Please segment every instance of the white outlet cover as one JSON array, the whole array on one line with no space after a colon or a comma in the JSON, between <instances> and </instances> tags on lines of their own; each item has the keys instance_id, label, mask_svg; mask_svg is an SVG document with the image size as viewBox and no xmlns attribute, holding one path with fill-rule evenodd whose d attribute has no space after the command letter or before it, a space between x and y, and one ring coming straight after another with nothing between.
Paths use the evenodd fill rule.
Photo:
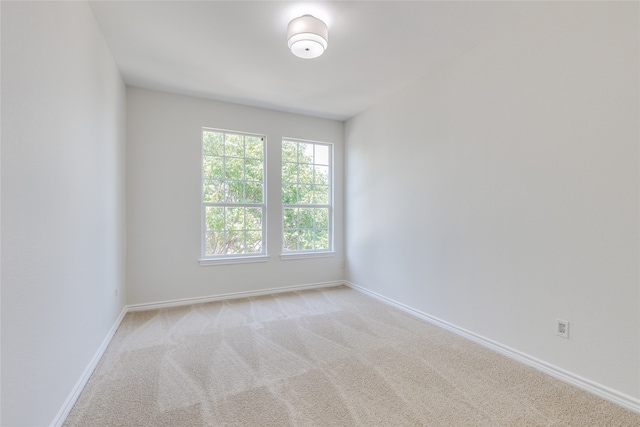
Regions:
<instances>
[{"instance_id":1,"label":"white outlet cover","mask_svg":"<svg viewBox=\"0 0 640 427\"><path fill-rule=\"evenodd\" d=\"M569 322L565 320L560 319L556 319L556 334L564 338L569 338Z\"/></svg>"}]
</instances>

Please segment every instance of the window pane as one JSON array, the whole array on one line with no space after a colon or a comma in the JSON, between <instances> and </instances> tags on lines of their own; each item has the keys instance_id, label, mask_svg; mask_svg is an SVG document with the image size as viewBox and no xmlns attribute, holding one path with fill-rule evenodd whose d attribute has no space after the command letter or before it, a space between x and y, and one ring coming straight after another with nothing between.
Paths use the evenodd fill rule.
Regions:
<instances>
[{"instance_id":1,"label":"window pane","mask_svg":"<svg viewBox=\"0 0 640 427\"><path fill-rule=\"evenodd\" d=\"M244 157L244 136L236 134L226 134L225 149L225 156L238 157Z\"/></svg>"},{"instance_id":2,"label":"window pane","mask_svg":"<svg viewBox=\"0 0 640 427\"><path fill-rule=\"evenodd\" d=\"M296 183L298 180L298 165L295 163L284 163L282 169L282 183Z\"/></svg>"},{"instance_id":3,"label":"window pane","mask_svg":"<svg viewBox=\"0 0 640 427\"><path fill-rule=\"evenodd\" d=\"M289 162L293 162L293 163L297 162L297 143L290 141L283 141L282 150L282 163Z\"/></svg>"},{"instance_id":4,"label":"window pane","mask_svg":"<svg viewBox=\"0 0 640 427\"><path fill-rule=\"evenodd\" d=\"M245 136L245 158L259 159L262 163L263 157L263 137L253 136Z\"/></svg>"},{"instance_id":5,"label":"window pane","mask_svg":"<svg viewBox=\"0 0 640 427\"><path fill-rule=\"evenodd\" d=\"M329 249L329 234L328 230L317 230L316 233L315 245L314 249Z\"/></svg>"},{"instance_id":6,"label":"window pane","mask_svg":"<svg viewBox=\"0 0 640 427\"><path fill-rule=\"evenodd\" d=\"M232 181L234 182L227 182L225 187L226 192L225 203L241 203L244 199L244 183L242 182Z\"/></svg>"},{"instance_id":7,"label":"window pane","mask_svg":"<svg viewBox=\"0 0 640 427\"><path fill-rule=\"evenodd\" d=\"M314 196L313 185L301 185L299 186L298 187L298 203L303 204L312 204Z\"/></svg>"},{"instance_id":8,"label":"window pane","mask_svg":"<svg viewBox=\"0 0 640 427\"><path fill-rule=\"evenodd\" d=\"M249 160L245 160L245 166L246 180L251 181L263 182L263 161L261 160L247 159Z\"/></svg>"},{"instance_id":9,"label":"window pane","mask_svg":"<svg viewBox=\"0 0 640 427\"><path fill-rule=\"evenodd\" d=\"M226 243L227 245L227 249L226 254L240 254L244 253L244 231L229 231L227 234L227 239Z\"/></svg>"},{"instance_id":10,"label":"window pane","mask_svg":"<svg viewBox=\"0 0 640 427\"><path fill-rule=\"evenodd\" d=\"M298 163L313 163L313 149L314 144L308 143L298 142Z\"/></svg>"},{"instance_id":11,"label":"window pane","mask_svg":"<svg viewBox=\"0 0 640 427\"><path fill-rule=\"evenodd\" d=\"M263 199L262 188L262 184L253 182L249 182L245 184L245 194L244 199L245 203L262 203Z\"/></svg>"},{"instance_id":12,"label":"window pane","mask_svg":"<svg viewBox=\"0 0 640 427\"><path fill-rule=\"evenodd\" d=\"M304 250L310 250L314 249L314 236L315 234L313 230L301 230L300 233L299 245L299 249Z\"/></svg>"},{"instance_id":13,"label":"window pane","mask_svg":"<svg viewBox=\"0 0 640 427\"><path fill-rule=\"evenodd\" d=\"M329 208L317 208L314 210L315 216L315 225L316 229L323 229L328 230L329 222Z\"/></svg>"},{"instance_id":14,"label":"window pane","mask_svg":"<svg viewBox=\"0 0 640 427\"><path fill-rule=\"evenodd\" d=\"M298 202L297 193L297 185L293 184L283 184L282 191L282 202L285 204L294 204Z\"/></svg>"},{"instance_id":15,"label":"window pane","mask_svg":"<svg viewBox=\"0 0 640 427\"><path fill-rule=\"evenodd\" d=\"M224 157L209 156L205 155L203 158L203 178L211 180L212 179L224 179Z\"/></svg>"},{"instance_id":16,"label":"window pane","mask_svg":"<svg viewBox=\"0 0 640 427\"><path fill-rule=\"evenodd\" d=\"M262 208L246 208L246 214L245 225L248 230L262 230Z\"/></svg>"},{"instance_id":17,"label":"window pane","mask_svg":"<svg viewBox=\"0 0 640 427\"><path fill-rule=\"evenodd\" d=\"M213 203L222 202L223 198L225 185L222 181L211 181L203 183L203 201L206 202Z\"/></svg>"},{"instance_id":18,"label":"window pane","mask_svg":"<svg viewBox=\"0 0 640 427\"><path fill-rule=\"evenodd\" d=\"M314 177L314 169L312 165L302 164L300 164L298 170L298 182L301 183L307 183L312 184L314 180L313 175Z\"/></svg>"},{"instance_id":19,"label":"window pane","mask_svg":"<svg viewBox=\"0 0 640 427\"><path fill-rule=\"evenodd\" d=\"M244 216L245 208L240 207L236 208L232 207L226 207L226 226L227 230L241 230L245 229L245 225Z\"/></svg>"},{"instance_id":20,"label":"window pane","mask_svg":"<svg viewBox=\"0 0 640 427\"><path fill-rule=\"evenodd\" d=\"M224 225L225 221L224 214L224 207L206 207L206 213L205 211L206 218L206 222L207 230L224 230Z\"/></svg>"},{"instance_id":21,"label":"window pane","mask_svg":"<svg viewBox=\"0 0 640 427\"><path fill-rule=\"evenodd\" d=\"M299 208L299 229L314 229L314 208Z\"/></svg>"},{"instance_id":22,"label":"window pane","mask_svg":"<svg viewBox=\"0 0 640 427\"><path fill-rule=\"evenodd\" d=\"M320 165L329 165L329 146L324 145L316 144L315 148L315 152L314 163Z\"/></svg>"},{"instance_id":23,"label":"window pane","mask_svg":"<svg viewBox=\"0 0 640 427\"><path fill-rule=\"evenodd\" d=\"M262 250L262 235L261 231L247 231L246 236L246 253L260 253Z\"/></svg>"},{"instance_id":24,"label":"window pane","mask_svg":"<svg viewBox=\"0 0 640 427\"><path fill-rule=\"evenodd\" d=\"M285 229L294 229L298 227L298 212L297 208L284 208L284 218L283 225Z\"/></svg>"},{"instance_id":25,"label":"window pane","mask_svg":"<svg viewBox=\"0 0 640 427\"><path fill-rule=\"evenodd\" d=\"M224 153L224 148L223 133L210 131L203 131L203 154L208 155L222 156Z\"/></svg>"},{"instance_id":26,"label":"window pane","mask_svg":"<svg viewBox=\"0 0 640 427\"><path fill-rule=\"evenodd\" d=\"M324 185L328 185L329 183L329 170L328 166L315 166L314 169L315 173L314 178L314 183L317 184Z\"/></svg>"},{"instance_id":27,"label":"window pane","mask_svg":"<svg viewBox=\"0 0 640 427\"><path fill-rule=\"evenodd\" d=\"M205 255L213 255L224 254L225 250L225 232L218 232L209 231L206 232L205 249Z\"/></svg>"},{"instance_id":28,"label":"window pane","mask_svg":"<svg viewBox=\"0 0 640 427\"><path fill-rule=\"evenodd\" d=\"M324 205L328 205L329 203L329 187L327 186L315 186L314 189L314 202L315 204Z\"/></svg>"},{"instance_id":29,"label":"window pane","mask_svg":"<svg viewBox=\"0 0 640 427\"><path fill-rule=\"evenodd\" d=\"M298 249L298 231L296 230L286 230L284 233L284 250L293 251L299 250Z\"/></svg>"},{"instance_id":30,"label":"window pane","mask_svg":"<svg viewBox=\"0 0 640 427\"><path fill-rule=\"evenodd\" d=\"M244 180L244 160L237 158L225 158L225 178L229 180Z\"/></svg>"}]
</instances>

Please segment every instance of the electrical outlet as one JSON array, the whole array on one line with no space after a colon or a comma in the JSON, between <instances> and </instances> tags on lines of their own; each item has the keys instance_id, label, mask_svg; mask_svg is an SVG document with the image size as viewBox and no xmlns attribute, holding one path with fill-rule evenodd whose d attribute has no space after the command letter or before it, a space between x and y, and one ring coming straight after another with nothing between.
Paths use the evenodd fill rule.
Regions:
<instances>
[{"instance_id":1,"label":"electrical outlet","mask_svg":"<svg viewBox=\"0 0 640 427\"><path fill-rule=\"evenodd\" d=\"M340 263L340 268L344 268L345 267L345 263L346 262L342 261Z\"/></svg>"},{"instance_id":2,"label":"electrical outlet","mask_svg":"<svg viewBox=\"0 0 640 427\"><path fill-rule=\"evenodd\" d=\"M569 322L561 319L556 319L556 334L564 338L569 338Z\"/></svg>"}]
</instances>

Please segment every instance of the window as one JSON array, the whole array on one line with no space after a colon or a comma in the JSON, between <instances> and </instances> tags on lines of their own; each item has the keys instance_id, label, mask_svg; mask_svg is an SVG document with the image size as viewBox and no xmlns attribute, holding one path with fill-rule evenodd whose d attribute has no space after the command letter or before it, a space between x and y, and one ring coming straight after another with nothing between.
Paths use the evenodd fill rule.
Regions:
<instances>
[{"instance_id":1,"label":"window","mask_svg":"<svg viewBox=\"0 0 640 427\"><path fill-rule=\"evenodd\" d=\"M283 254L292 253L329 252L333 250L332 223L332 144L287 139L282 141L282 181L283 225Z\"/></svg>"},{"instance_id":2,"label":"window","mask_svg":"<svg viewBox=\"0 0 640 427\"><path fill-rule=\"evenodd\" d=\"M251 257L266 255L265 238L265 136L210 129L202 129L202 136L202 259L207 260Z\"/></svg>"}]
</instances>

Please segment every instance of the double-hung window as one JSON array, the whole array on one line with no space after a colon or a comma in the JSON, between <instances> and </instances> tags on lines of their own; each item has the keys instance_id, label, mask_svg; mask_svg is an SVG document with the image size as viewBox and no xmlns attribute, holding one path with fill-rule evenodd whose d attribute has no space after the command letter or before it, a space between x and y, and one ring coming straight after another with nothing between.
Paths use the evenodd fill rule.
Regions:
<instances>
[{"instance_id":1,"label":"double-hung window","mask_svg":"<svg viewBox=\"0 0 640 427\"><path fill-rule=\"evenodd\" d=\"M202 130L202 260L220 260L261 256L266 255L265 234L266 215L265 194L265 136L227 131L206 128Z\"/></svg>"},{"instance_id":2,"label":"double-hung window","mask_svg":"<svg viewBox=\"0 0 640 427\"><path fill-rule=\"evenodd\" d=\"M290 254L300 254L318 252L329 252L333 250L332 221L333 216L332 195L332 145L327 143L313 142L289 139L284 139L282 143L282 201L283 223L283 255Z\"/></svg>"}]
</instances>

